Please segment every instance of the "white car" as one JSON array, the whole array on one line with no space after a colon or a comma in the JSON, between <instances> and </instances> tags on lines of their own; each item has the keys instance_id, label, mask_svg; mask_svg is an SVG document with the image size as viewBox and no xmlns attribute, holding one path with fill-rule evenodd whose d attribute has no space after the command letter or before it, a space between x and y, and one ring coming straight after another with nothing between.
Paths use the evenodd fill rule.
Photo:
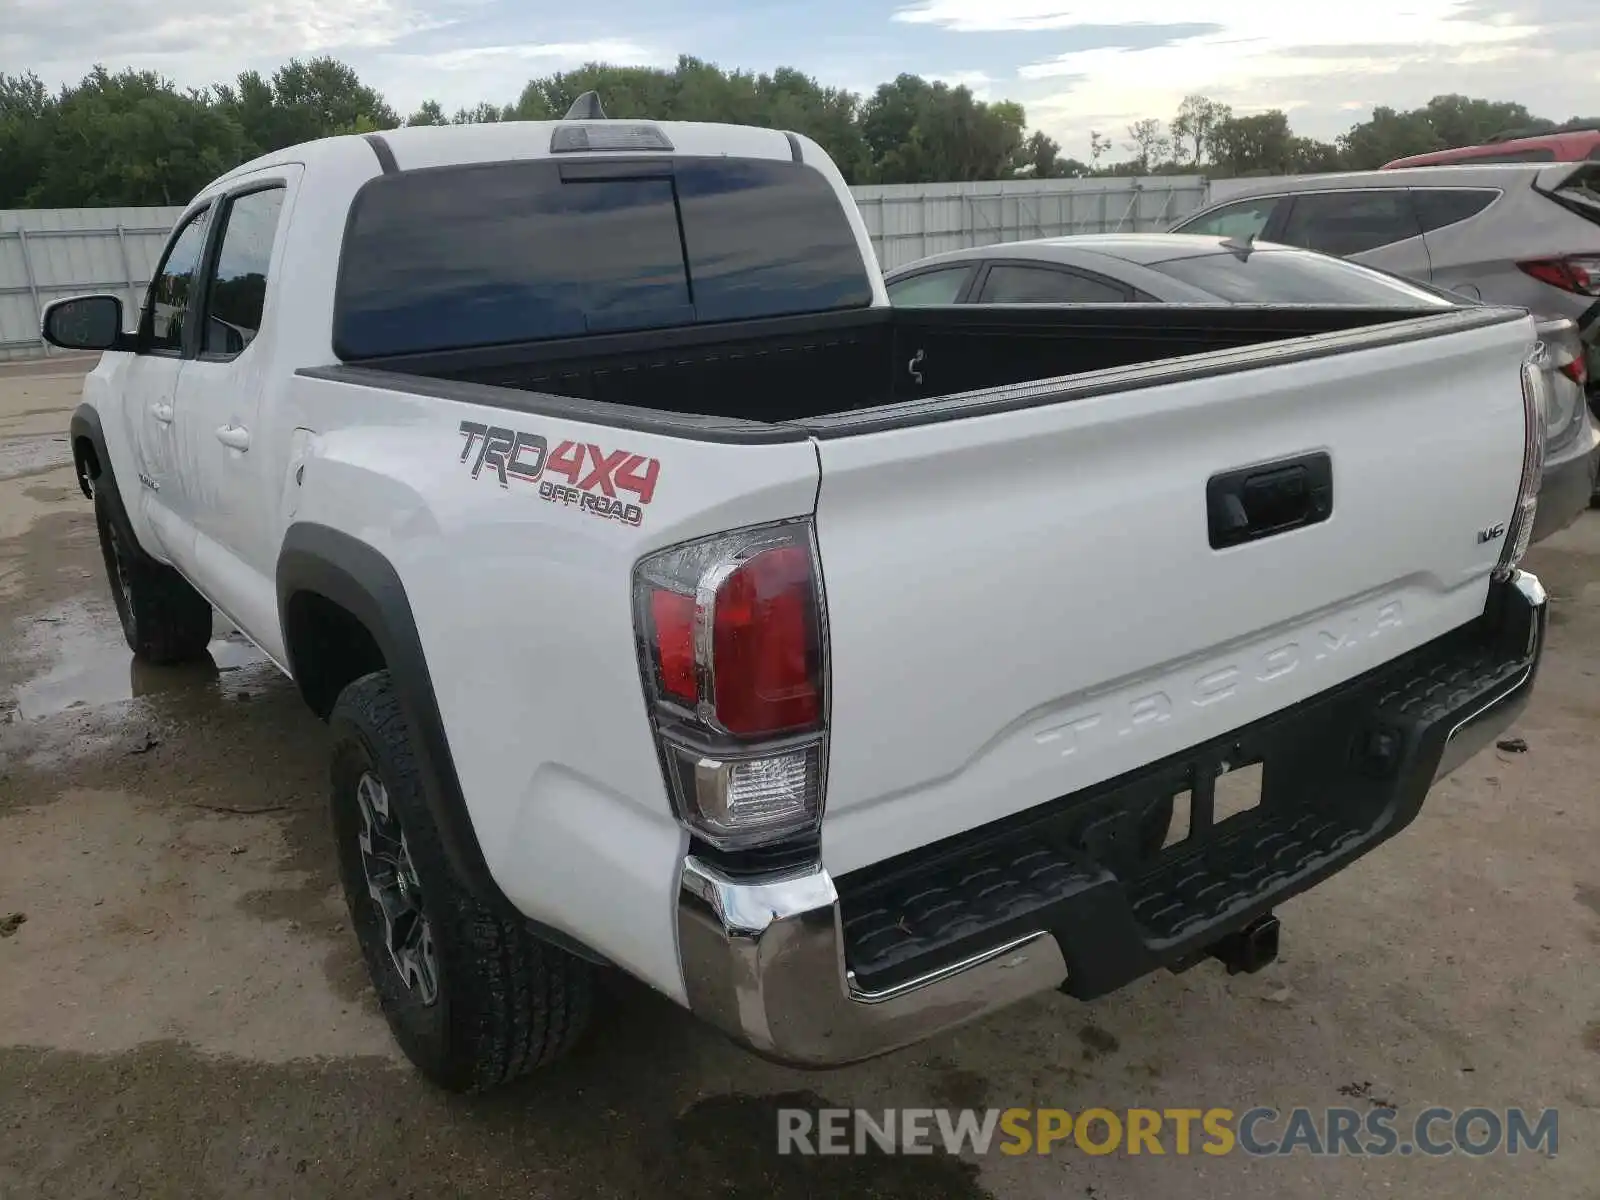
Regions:
<instances>
[{"instance_id":1,"label":"white car","mask_svg":"<svg viewBox=\"0 0 1600 1200\"><path fill-rule=\"evenodd\" d=\"M1513 719L1532 687L1546 623L1543 589L1518 567L1536 510L1541 393L1532 320L1517 310L893 308L840 172L809 139L760 128L575 118L334 137L260 157L208 185L180 218L132 332L111 295L53 303L42 324L53 344L104 351L70 427L129 647L156 663L203 656L217 610L286 671L333 730L332 815L352 922L394 1035L427 1077L459 1091L492 1087L557 1056L581 1035L596 969L627 971L766 1056L815 1067L879 1055L1048 988L1087 998L1215 954L1234 970L1257 969L1276 953L1275 908L1407 826L1433 783ZM1212 801L1219 776L1261 767L1260 806L1224 821ZM1192 798L1186 839L1169 830L1180 793Z\"/></svg>"}]
</instances>

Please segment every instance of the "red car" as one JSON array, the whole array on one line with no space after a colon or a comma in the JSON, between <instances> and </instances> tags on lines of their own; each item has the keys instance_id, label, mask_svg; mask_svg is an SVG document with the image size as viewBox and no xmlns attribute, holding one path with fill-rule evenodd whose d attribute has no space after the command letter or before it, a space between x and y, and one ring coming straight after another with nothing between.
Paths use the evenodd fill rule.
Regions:
<instances>
[{"instance_id":1,"label":"red car","mask_svg":"<svg viewBox=\"0 0 1600 1200\"><path fill-rule=\"evenodd\" d=\"M1506 135L1481 145L1460 147L1401 158L1384 164L1382 170L1429 166L1507 162L1576 162L1600 159L1600 125L1586 125L1524 136Z\"/></svg>"}]
</instances>

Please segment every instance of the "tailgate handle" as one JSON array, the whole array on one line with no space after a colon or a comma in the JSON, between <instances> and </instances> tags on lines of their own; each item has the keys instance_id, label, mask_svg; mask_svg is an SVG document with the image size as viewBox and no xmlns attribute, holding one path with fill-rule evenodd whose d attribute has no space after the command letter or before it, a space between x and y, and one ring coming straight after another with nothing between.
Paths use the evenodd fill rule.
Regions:
<instances>
[{"instance_id":1,"label":"tailgate handle","mask_svg":"<svg viewBox=\"0 0 1600 1200\"><path fill-rule=\"evenodd\" d=\"M1219 550L1326 521L1333 511L1331 457L1323 451L1220 473L1209 478L1207 485L1207 511L1210 546Z\"/></svg>"}]
</instances>

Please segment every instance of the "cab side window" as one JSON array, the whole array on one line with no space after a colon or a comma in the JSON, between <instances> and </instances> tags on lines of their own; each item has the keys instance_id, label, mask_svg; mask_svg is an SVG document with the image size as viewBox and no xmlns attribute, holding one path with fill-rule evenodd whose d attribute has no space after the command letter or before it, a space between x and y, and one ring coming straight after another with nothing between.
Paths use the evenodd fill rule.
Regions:
<instances>
[{"instance_id":1,"label":"cab side window","mask_svg":"<svg viewBox=\"0 0 1600 1200\"><path fill-rule=\"evenodd\" d=\"M268 272L286 192L281 185L240 194L227 206L219 250L207 284L206 317L201 355L208 358L230 358L242 352L253 341L261 327L268 282Z\"/></svg>"},{"instance_id":2,"label":"cab side window","mask_svg":"<svg viewBox=\"0 0 1600 1200\"><path fill-rule=\"evenodd\" d=\"M211 211L209 207L193 215L180 229L169 244L168 250L149 287L141 323L141 349L146 352L165 353L181 353L185 315L195 288L197 270L207 240Z\"/></svg>"}]
</instances>

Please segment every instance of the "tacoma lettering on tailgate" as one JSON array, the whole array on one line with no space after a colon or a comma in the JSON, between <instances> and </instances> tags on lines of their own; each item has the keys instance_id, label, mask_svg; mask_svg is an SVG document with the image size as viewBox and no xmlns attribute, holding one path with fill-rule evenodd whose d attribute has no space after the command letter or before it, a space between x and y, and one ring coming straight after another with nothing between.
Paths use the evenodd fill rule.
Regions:
<instances>
[{"instance_id":1,"label":"tacoma lettering on tailgate","mask_svg":"<svg viewBox=\"0 0 1600 1200\"><path fill-rule=\"evenodd\" d=\"M1034 734L1035 743L1055 747L1064 758L1097 741L1133 736L1171 720L1175 710L1204 708L1227 701L1284 677L1301 668L1351 651L1364 641L1379 637L1403 624L1401 601L1393 599L1304 628L1294 639L1231 661L1211 662L1183 680L1175 680L1167 689L1142 691L1130 689L1091 710L1077 712L1065 721L1055 721Z\"/></svg>"},{"instance_id":2,"label":"tacoma lettering on tailgate","mask_svg":"<svg viewBox=\"0 0 1600 1200\"><path fill-rule=\"evenodd\" d=\"M465 439L459 461L466 463L476 449L470 476L477 480L487 466L492 469L502 488L509 488L511 479L537 484L540 499L576 508L588 514L634 526L642 525L645 507L651 503L660 473L660 461L626 450L605 451L597 444L562 440L552 451L545 436L463 420L458 429ZM619 491L636 498L637 503L621 498ZM555 481L551 475L563 476L565 483Z\"/></svg>"}]
</instances>

